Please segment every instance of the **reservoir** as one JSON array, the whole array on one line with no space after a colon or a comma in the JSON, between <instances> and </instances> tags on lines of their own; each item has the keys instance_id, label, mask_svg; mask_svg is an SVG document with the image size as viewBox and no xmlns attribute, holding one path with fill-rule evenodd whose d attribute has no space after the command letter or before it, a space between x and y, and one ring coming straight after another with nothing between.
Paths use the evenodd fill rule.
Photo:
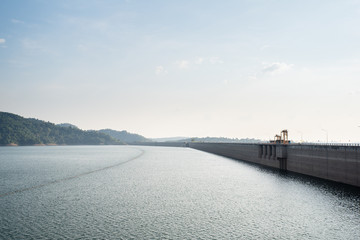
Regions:
<instances>
[{"instance_id":1,"label":"reservoir","mask_svg":"<svg viewBox=\"0 0 360 240\"><path fill-rule=\"evenodd\" d=\"M360 189L304 176L282 172L187 148L132 146L45 146L43 147L0 147L0 239L251 239L360 239Z\"/></svg>"}]
</instances>

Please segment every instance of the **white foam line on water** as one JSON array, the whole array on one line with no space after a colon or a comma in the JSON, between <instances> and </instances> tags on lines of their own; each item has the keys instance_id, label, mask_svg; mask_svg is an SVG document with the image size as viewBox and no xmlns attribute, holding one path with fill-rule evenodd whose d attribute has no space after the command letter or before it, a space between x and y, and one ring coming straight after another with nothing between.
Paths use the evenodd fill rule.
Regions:
<instances>
[{"instance_id":1,"label":"white foam line on water","mask_svg":"<svg viewBox=\"0 0 360 240\"><path fill-rule=\"evenodd\" d=\"M29 187L12 191L6 193L0 194L0 198L3 197L23 192L41 188L50 185L55 184L61 182L70 180L78 178L83 176L102 171L119 166L129 162L137 159L141 157L145 152L145 151L141 149L136 149L141 151L142 152L138 155L123 162L117 163L117 164L98 169L82 173L72 176L60 179L55 180L45 183L34 186Z\"/></svg>"}]
</instances>

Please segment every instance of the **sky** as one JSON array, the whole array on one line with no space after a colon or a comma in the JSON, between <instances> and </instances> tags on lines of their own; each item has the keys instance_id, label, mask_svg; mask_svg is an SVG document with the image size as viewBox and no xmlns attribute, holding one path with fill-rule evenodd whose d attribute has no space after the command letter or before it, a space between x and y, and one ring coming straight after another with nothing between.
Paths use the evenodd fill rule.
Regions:
<instances>
[{"instance_id":1,"label":"sky","mask_svg":"<svg viewBox=\"0 0 360 240\"><path fill-rule=\"evenodd\" d=\"M137 133L149 138L185 136L271 139L283 129L289 130L289 138L294 141L337 142L360 142L360 0L229 0L223 1L195 0L172 1L160 0L67 0L57 1L35 0L1 0L0 5L0 111L57 123L71 123L84 130L109 128Z\"/></svg>"}]
</instances>

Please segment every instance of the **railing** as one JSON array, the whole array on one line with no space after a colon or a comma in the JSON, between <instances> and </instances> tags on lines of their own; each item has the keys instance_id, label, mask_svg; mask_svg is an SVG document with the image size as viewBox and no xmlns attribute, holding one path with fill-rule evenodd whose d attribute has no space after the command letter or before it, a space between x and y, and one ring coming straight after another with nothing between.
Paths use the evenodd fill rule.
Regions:
<instances>
[{"instance_id":1,"label":"railing","mask_svg":"<svg viewBox=\"0 0 360 240\"><path fill-rule=\"evenodd\" d=\"M312 146L310 145L323 146L349 146L356 147L360 146L360 143L328 143L314 142L316 143L310 142L312 143L308 142L310 143L292 143L289 145L308 145Z\"/></svg>"},{"instance_id":2,"label":"railing","mask_svg":"<svg viewBox=\"0 0 360 240\"><path fill-rule=\"evenodd\" d=\"M287 144L284 145L297 146L345 146L356 147L360 147L360 143L332 143L314 142L305 142L301 143L297 142L291 142ZM250 142L211 142L199 141L197 142L192 142L195 143L212 143L221 144L225 143L238 144L242 144L247 145L256 144L275 145L277 144L275 143L271 143L268 141ZM192 143L190 142L189 142L190 144Z\"/></svg>"}]
</instances>

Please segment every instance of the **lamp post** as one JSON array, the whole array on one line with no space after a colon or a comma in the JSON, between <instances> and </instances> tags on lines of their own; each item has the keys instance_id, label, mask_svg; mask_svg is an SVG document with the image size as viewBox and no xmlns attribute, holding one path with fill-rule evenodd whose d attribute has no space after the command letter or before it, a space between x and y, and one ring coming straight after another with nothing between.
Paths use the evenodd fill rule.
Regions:
<instances>
[{"instance_id":1,"label":"lamp post","mask_svg":"<svg viewBox=\"0 0 360 240\"><path fill-rule=\"evenodd\" d=\"M324 129L320 129L326 133L326 143L328 143L328 131Z\"/></svg>"}]
</instances>

